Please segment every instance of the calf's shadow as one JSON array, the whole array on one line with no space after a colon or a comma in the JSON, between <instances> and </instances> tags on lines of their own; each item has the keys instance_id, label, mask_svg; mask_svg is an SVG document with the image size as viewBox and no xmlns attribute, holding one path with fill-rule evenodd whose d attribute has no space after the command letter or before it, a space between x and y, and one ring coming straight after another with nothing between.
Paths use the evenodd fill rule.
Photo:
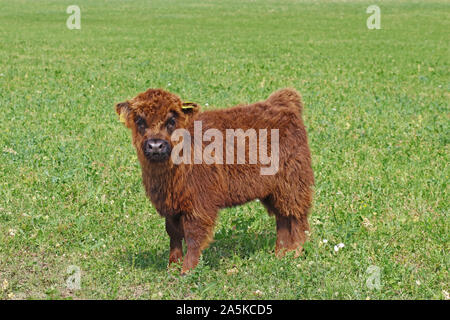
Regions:
<instances>
[{"instance_id":1,"label":"calf's shadow","mask_svg":"<svg viewBox=\"0 0 450 320\"><path fill-rule=\"evenodd\" d=\"M227 260L234 256L244 259L250 258L251 256L260 251L273 252L275 247L276 237L275 228L265 229L257 233L246 230L248 225L245 221L240 221L240 223L232 227L223 227L215 232L214 240L209 247L204 250L202 256L203 263L205 263L212 268L217 269L223 260ZM169 238L167 235L167 249L152 248L148 250L137 252L129 250L125 252L121 259L124 264L142 269L151 269L159 271L166 270L167 268L169 253ZM186 254L186 247L183 252Z\"/></svg>"}]
</instances>

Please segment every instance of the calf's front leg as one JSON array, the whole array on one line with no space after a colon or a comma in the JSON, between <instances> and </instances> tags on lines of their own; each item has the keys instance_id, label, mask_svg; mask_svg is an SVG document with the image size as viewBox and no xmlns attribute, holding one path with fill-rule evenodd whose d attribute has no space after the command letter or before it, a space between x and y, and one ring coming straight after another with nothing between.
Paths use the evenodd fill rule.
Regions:
<instances>
[{"instance_id":1,"label":"calf's front leg","mask_svg":"<svg viewBox=\"0 0 450 320\"><path fill-rule=\"evenodd\" d=\"M170 238L170 246L169 263L169 267L173 263L178 263L182 261L183 257L183 253L182 242L184 233L183 232L183 226L181 221L181 217L179 214L174 216L170 216L166 217L166 230Z\"/></svg>"},{"instance_id":2,"label":"calf's front leg","mask_svg":"<svg viewBox=\"0 0 450 320\"><path fill-rule=\"evenodd\" d=\"M197 266L202 250L206 248L212 240L215 220L216 216L216 212L209 215L197 216L183 216L183 223L184 237L187 249L187 252L183 262L182 273L183 274Z\"/></svg>"}]
</instances>

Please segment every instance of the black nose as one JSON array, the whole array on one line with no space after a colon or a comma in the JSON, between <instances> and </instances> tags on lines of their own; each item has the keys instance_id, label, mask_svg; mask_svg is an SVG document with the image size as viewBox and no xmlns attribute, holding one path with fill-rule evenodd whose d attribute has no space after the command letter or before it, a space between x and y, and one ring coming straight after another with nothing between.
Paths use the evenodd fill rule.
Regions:
<instances>
[{"instance_id":1,"label":"black nose","mask_svg":"<svg viewBox=\"0 0 450 320\"><path fill-rule=\"evenodd\" d=\"M150 159L150 160L159 161L167 160L170 155L171 149L170 145L166 140L158 139L149 139L144 142L144 144L143 149L146 156L146 157Z\"/></svg>"}]
</instances>

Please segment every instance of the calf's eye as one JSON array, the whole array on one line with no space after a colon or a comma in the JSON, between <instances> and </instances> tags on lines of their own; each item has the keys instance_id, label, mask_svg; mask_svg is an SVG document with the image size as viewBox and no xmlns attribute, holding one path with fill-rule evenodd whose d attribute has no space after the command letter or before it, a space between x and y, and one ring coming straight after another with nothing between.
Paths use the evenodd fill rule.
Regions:
<instances>
[{"instance_id":1,"label":"calf's eye","mask_svg":"<svg viewBox=\"0 0 450 320\"><path fill-rule=\"evenodd\" d=\"M146 123L145 121L142 117L138 117L135 122L139 133L142 134L146 133L145 132L146 127Z\"/></svg>"},{"instance_id":2,"label":"calf's eye","mask_svg":"<svg viewBox=\"0 0 450 320\"><path fill-rule=\"evenodd\" d=\"M170 127L174 127L176 122L174 117L170 118L167 122L167 126Z\"/></svg>"}]
</instances>

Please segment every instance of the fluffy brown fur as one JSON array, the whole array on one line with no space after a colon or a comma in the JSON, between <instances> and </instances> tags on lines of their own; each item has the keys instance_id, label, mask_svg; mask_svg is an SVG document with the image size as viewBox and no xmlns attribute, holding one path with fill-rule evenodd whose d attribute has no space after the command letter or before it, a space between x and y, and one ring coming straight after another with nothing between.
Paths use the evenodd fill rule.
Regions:
<instances>
[{"instance_id":1,"label":"fluffy brown fur","mask_svg":"<svg viewBox=\"0 0 450 320\"><path fill-rule=\"evenodd\" d=\"M260 199L270 214L275 215L277 230L276 255L283 255L285 251L293 250L299 255L306 238L305 231L310 230L307 219L312 200L314 180L306 132L301 115L303 108L300 95L294 89L283 89L272 94L267 100L248 105L219 110L200 112L198 105L194 104L188 109L183 108L183 102L175 95L160 89L150 89L130 100L116 105L116 110L132 133L132 139L141 165L143 183L148 196L160 215L166 219L166 229L170 239L170 250L169 263L183 261L182 272L186 272L197 265L201 252L210 243L217 214L219 209L242 204L255 199ZM170 138L174 128L186 128L193 136L194 120L202 120L203 132L210 128L218 129L225 135L225 129L279 129L279 171L274 175L260 175L261 164L223 164L183 164L175 165L170 158L163 162L152 162L147 159L143 151L143 145L147 139L164 139L174 146ZM145 119L146 126L143 130L136 125L137 116ZM176 121L175 127L168 127L167 122L170 117L175 117ZM187 253L183 260L182 240L184 239L187 247ZM268 150L270 151L270 133L269 138ZM248 160L248 143L246 149Z\"/></svg>"}]
</instances>

